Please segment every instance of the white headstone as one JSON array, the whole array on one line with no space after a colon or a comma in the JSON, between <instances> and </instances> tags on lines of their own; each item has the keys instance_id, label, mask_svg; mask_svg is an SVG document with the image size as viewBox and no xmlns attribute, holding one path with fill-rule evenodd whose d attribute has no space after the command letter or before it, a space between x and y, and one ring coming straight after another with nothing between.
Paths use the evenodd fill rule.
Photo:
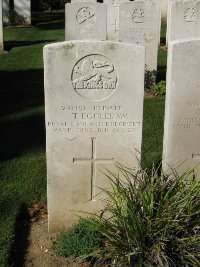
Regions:
<instances>
[{"instance_id":1,"label":"white headstone","mask_svg":"<svg viewBox=\"0 0 200 267\"><path fill-rule=\"evenodd\" d=\"M3 33L3 15L2 4L2 0L0 0L0 51L3 51L4 50L4 46Z\"/></svg>"},{"instance_id":2,"label":"white headstone","mask_svg":"<svg viewBox=\"0 0 200 267\"><path fill-rule=\"evenodd\" d=\"M163 167L164 171L169 171L170 167L175 168L181 174L188 169L200 163L200 92L199 88L200 82L200 38L193 38L189 39L180 40L169 42L168 55L167 86L165 115L164 132L163 155Z\"/></svg>"},{"instance_id":3,"label":"white headstone","mask_svg":"<svg viewBox=\"0 0 200 267\"><path fill-rule=\"evenodd\" d=\"M2 0L3 2L3 22L6 24L8 24L9 20L9 0Z\"/></svg>"},{"instance_id":4,"label":"white headstone","mask_svg":"<svg viewBox=\"0 0 200 267\"><path fill-rule=\"evenodd\" d=\"M156 3L156 8L159 9L154 12L156 13L158 17L157 16L158 22L158 44L160 44L160 40L161 24L161 0L143 0L148 3L148 2L152 2ZM141 2L141 0L134 0L137 1ZM152 15L153 17L153 14Z\"/></svg>"},{"instance_id":5,"label":"white headstone","mask_svg":"<svg viewBox=\"0 0 200 267\"><path fill-rule=\"evenodd\" d=\"M161 0L161 16L162 20L166 21L167 20L168 8L168 0Z\"/></svg>"},{"instance_id":6,"label":"white headstone","mask_svg":"<svg viewBox=\"0 0 200 267\"><path fill-rule=\"evenodd\" d=\"M119 20L119 4L125 2L129 1L127 0L104 0L104 2L107 6L107 39L113 41L118 41Z\"/></svg>"},{"instance_id":7,"label":"white headstone","mask_svg":"<svg viewBox=\"0 0 200 267\"><path fill-rule=\"evenodd\" d=\"M192 0L187 1L179 0L175 1L170 0L169 3L168 17L167 30L167 42L184 38L199 37L200 37L200 1Z\"/></svg>"},{"instance_id":8,"label":"white headstone","mask_svg":"<svg viewBox=\"0 0 200 267\"><path fill-rule=\"evenodd\" d=\"M148 72L152 72L154 73L157 69L157 62L158 42L159 30L158 32L159 24L158 22L160 15L159 11L157 7L157 3L152 1L135 1L133 2L129 2L120 4L119 25L119 40L123 42L127 42L132 43L139 44L144 46L146 50L145 55L146 53L145 66L146 66L145 70Z\"/></svg>"},{"instance_id":9,"label":"white headstone","mask_svg":"<svg viewBox=\"0 0 200 267\"><path fill-rule=\"evenodd\" d=\"M81 2L77 3L67 4L65 6L65 40L79 40L83 39L98 40L106 40L107 32L107 23L106 25L107 18L106 9L106 5L99 3Z\"/></svg>"},{"instance_id":10,"label":"white headstone","mask_svg":"<svg viewBox=\"0 0 200 267\"><path fill-rule=\"evenodd\" d=\"M140 158L142 131L143 98L144 90L143 84L144 74L144 48L136 45L102 41L73 41L47 45L44 49L45 93L45 99L47 155L48 191L48 201L49 231L62 230L73 223L76 219L71 210L78 210L96 212L102 208L102 204L99 200L99 187L104 188L108 186L108 180L102 173L106 168L113 170L115 160L133 169L138 167L138 161L131 153L135 153Z\"/></svg>"},{"instance_id":11,"label":"white headstone","mask_svg":"<svg viewBox=\"0 0 200 267\"><path fill-rule=\"evenodd\" d=\"M31 0L14 0L14 8L15 12L24 18L26 24L31 24Z\"/></svg>"}]
</instances>

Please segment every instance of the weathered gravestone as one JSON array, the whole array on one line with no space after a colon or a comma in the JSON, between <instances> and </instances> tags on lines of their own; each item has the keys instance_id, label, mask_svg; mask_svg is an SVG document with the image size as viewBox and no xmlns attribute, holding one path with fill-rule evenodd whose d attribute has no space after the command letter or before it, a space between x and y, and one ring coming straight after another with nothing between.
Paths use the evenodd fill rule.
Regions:
<instances>
[{"instance_id":1,"label":"weathered gravestone","mask_svg":"<svg viewBox=\"0 0 200 267\"><path fill-rule=\"evenodd\" d=\"M158 24L158 44L160 44L160 39L161 23L161 1L159 0L144 0L144 1L148 3L148 2L152 2L156 3L156 8L157 10L153 12L156 13L158 17L157 16ZM134 0L137 1L141 2L142 0ZM152 15L153 17L153 14Z\"/></svg>"},{"instance_id":2,"label":"weathered gravestone","mask_svg":"<svg viewBox=\"0 0 200 267\"><path fill-rule=\"evenodd\" d=\"M200 1L193 0L187 1L180 0L174 1L176 0L170 0L169 3L168 17L167 28L167 42L184 38L199 37L200 37Z\"/></svg>"},{"instance_id":3,"label":"weathered gravestone","mask_svg":"<svg viewBox=\"0 0 200 267\"><path fill-rule=\"evenodd\" d=\"M157 55L158 49L159 25L160 11L157 7L158 3L151 1L136 1L130 2L120 4L119 13L119 40L123 42L127 42L132 43L143 45L145 48L145 55L146 57L145 62L146 80L146 84L148 87L155 82L155 78L157 67Z\"/></svg>"},{"instance_id":4,"label":"weathered gravestone","mask_svg":"<svg viewBox=\"0 0 200 267\"><path fill-rule=\"evenodd\" d=\"M200 162L200 92L199 88L200 82L200 38L197 39L194 38L190 39L186 39L169 42L169 47L168 51L169 55L168 60L167 83L166 105L165 112L164 134L163 153L163 167L164 171L169 171L170 167L175 168L180 174L189 168L194 166Z\"/></svg>"},{"instance_id":5,"label":"weathered gravestone","mask_svg":"<svg viewBox=\"0 0 200 267\"><path fill-rule=\"evenodd\" d=\"M118 41L119 20L119 4L125 2L129 1L127 0L104 0L104 2L107 6L107 39L110 40L114 41Z\"/></svg>"},{"instance_id":6,"label":"weathered gravestone","mask_svg":"<svg viewBox=\"0 0 200 267\"><path fill-rule=\"evenodd\" d=\"M143 98L144 90L143 84L144 74L144 59L145 55L143 47L129 44L95 41L88 42L84 41L73 41L47 45L44 49L46 128L46 138L48 186L48 199L49 231L64 229L75 221L76 217L72 214L71 210L78 210L96 212L102 208L102 204L98 199L103 197L99 194L99 187L104 188L108 186L108 181L101 171L105 171L105 167L113 171L114 160L132 168L138 168L138 160L133 156L132 151L140 158L142 131Z\"/></svg>"},{"instance_id":7,"label":"weathered gravestone","mask_svg":"<svg viewBox=\"0 0 200 267\"><path fill-rule=\"evenodd\" d=\"M66 4L65 7L65 40L79 40L83 39L98 40L106 40L107 32L107 26L106 22L107 18L106 9L106 5L100 3L80 2L78 3Z\"/></svg>"},{"instance_id":8,"label":"weathered gravestone","mask_svg":"<svg viewBox=\"0 0 200 267\"><path fill-rule=\"evenodd\" d=\"M2 8L2 0L0 0L0 52L4 50L4 46L3 33L3 14L2 11L3 13Z\"/></svg>"},{"instance_id":9,"label":"weathered gravestone","mask_svg":"<svg viewBox=\"0 0 200 267\"><path fill-rule=\"evenodd\" d=\"M161 0L161 16L162 20L166 21L167 20L168 8L168 0Z\"/></svg>"},{"instance_id":10,"label":"weathered gravestone","mask_svg":"<svg viewBox=\"0 0 200 267\"><path fill-rule=\"evenodd\" d=\"M25 25L26 24L31 24L31 1L29 0L14 0L14 9L17 14L22 17L23 17Z\"/></svg>"},{"instance_id":11,"label":"weathered gravestone","mask_svg":"<svg viewBox=\"0 0 200 267\"><path fill-rule=\"evenodd\" d=\"M9 22L9 0L2 0L3 2L3 23L8 24Z\"/></svg>"}]
</instances>

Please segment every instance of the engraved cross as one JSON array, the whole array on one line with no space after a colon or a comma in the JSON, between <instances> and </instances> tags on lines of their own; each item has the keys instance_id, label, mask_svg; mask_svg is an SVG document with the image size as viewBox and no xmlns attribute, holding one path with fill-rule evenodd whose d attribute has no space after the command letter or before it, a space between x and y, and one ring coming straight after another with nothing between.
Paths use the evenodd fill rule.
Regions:
<instances>
[{"instance_id":1,"label":"engraved cross","mask_svg":"<svg viewBox=\"0 0 200 267\"><path fill-rule=\"evenodd\" d=\"M199 159L200 161L200 154L192 154L192 159Z\"/></svg>"},{"instance_id":2,"label":"engraved cross","mask_svg":"<svg viewBox=\"0 0 200 267\"><path fill-rule=\"evenodd\" d=\"M116 18L114 24L110 24L113 26L114 26L115 32L116 35L118 31L118 23Z\"/></svg>"},{"instance_id":3,"label":"engraved cross","mask_svg":"<svg viewBox=\"0 0 200 267\"><path fill-rule=\"evenodd\" d=\"M104 158L100 159L96 157L96 138L94 137L91 138L92 144L92 149L91 158L73 158L73 163L86 163L90 162L91 164L91 199L89 200L94 200L95 194L95 188L94 186L96 178L96 164L101 163L113 163L114 159L115 158L110 159L106 159Z\"/></svg>"}]
</instances>

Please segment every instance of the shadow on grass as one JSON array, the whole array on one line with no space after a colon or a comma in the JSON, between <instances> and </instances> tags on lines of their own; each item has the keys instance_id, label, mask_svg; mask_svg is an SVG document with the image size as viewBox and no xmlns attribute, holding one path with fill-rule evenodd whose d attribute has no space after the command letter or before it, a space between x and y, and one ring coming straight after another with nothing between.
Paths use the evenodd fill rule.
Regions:
<instances>
[{"instance_id":1,"label":"shadow on grass","mask_svg":"<svg viewBox=\"0 0 200 267\"><path fill-rule=\"evenodd\" d=\"M28 238L30 231L29 215L27 210L27 206L25 204L21 204L21 206L18 215L16 216L13 236L14 234L14 239L10 249L8 262L10 267L11 266L16 267L20 267L24 266L24 262L26 253L29 245Z\"/></svg>"},{"instance_id":2,"label":"shadow on grass","mask_svg":"<svg viewBox=\"0 0 200 267\"><path fill-rule=\"evenodd\" d=\"M64 29L65 27L65 12L63 11L60 11L56 12L39 12L35 13L33 17L32 24L39 28L43 30L49 30Z\"/></svg>"},{"instance_id":3,"label":"shadow on grass","mask_svg":"<svg viewBox=\"0 0 200 267\"><path fill-rule=\"evenodd\" d=\"M156 77L156 83L158 83L162 80L166 81L166 66L158 66Z\"/></svg>"},{"instance_id":4,"label":"shadow on grass","mask_svg":"<svg viewBox=\"0 0 200 267\"><path fill-rule=\"evenodd\" d=\"M28 108L39 106L44 104L44 96L43 73L43 69L37 70L15 71L12 72L8 71L0 71L0 79L1 83L0 90L0 116L10 115L11 114L22 111Z\"/></svg>"},{"instance_id":5,"label":"shadow on grass","mask_svg":"<svg viewBox=\"0 0 200 267\"><path fill-rule=\"evenodd\" d=\"M44 107L44 95L43 74L43 70L29 70L31 71L0 72L1 87L0 88L0 114L2 118L0 124L0 160L2 161L7 160L20 155L32 149L43 147L45 146L45 127L43 105ZM2 116L6 116L5 120Z\"/></svg>"},{"instance_id":6,"label":"shadow on grass","mask_svg":"<svg viewBox=\"0 0 200 267\"><path fill-rule=\"evenodd\" d=\"M41 148L45 148L45 123L43 114L36 114L38 115L33 115L16 119L6 120L0 123L1 132L0 133L0 148L1 146L0 155L0 160L5 161L23 154L33 149Z\"/></svg>"},{"instance_id":7,"label":"shadow on grass","mask_svg":"<svg viewBox=\"0 0 200 267\"><path fill-rule=\"evenodd\" d=\"M166 37L161 37L160 40L160 45L162 46L166 45Z\"/></svg>"},{"instance_id":8,"label":"shadow on grass","mask_svg":"<svg viewBox=\"0 0 200 267\"><path fill-rule=\"evenodd\" d=\"M16 47L27 46L39 44L42 44L54 42L57 40L39 40L37 41L7 41L4 43L4 47L6 51L10 51L12 48Z\"/></svg>"},{"instance_id":9,"label":"shadow on grass","mask_svg":"<svg viewBox=\"0 0 200 267\"><path fill-rule=\"evenodd\" d=\"M63 22L59 21L55 21L51 23L47 22L45 23L41 23L37 24L37 28L40 28L42 30L57 30L64 29L65 26L64 19Z\"/></svg>"}]
</instances>

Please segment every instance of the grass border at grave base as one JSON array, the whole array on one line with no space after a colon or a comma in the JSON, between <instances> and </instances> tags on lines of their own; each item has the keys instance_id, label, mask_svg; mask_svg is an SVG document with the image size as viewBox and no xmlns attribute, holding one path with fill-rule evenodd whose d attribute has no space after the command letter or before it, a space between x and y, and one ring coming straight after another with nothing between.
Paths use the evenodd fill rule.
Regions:
<instances>
[{"instance_id":1,"label":"grass border at grave base","mask_svg":"<svg viewBox=\"0 0 200 267\"><path fill-rule=\"evenodd\" d=\"M199 266L199 253L200 231L199 227L200 209L200 179L194 176L195 170L191 169L180 176L176 175L176 170L170 170L174 175L159 174L158 169L152 168L151 174L142 169L137 172L118 163L116 163L116 173L108 171L105 174L109 180L111 185L111 189L101 189L109 198L103 200L104 208L100 215L85 213L89 216L84 219L84 227L96 231L96 236L102 235L102 242L99 248L92 247L92 242L87 243L88 249L94 252L83 254L82 245L79 241L77 245L76 255L85 259L90 258L99 259L101 263L108 263L113 266L119 266L123 267L128 266L188 266L195 267ZM61 253L66 256L75 256L69 248L69 244L74 240L84 239L88 234L71 230L81 228L80 222L62 235L58 242ZM87 247L83 249L86 251Z\"/></svg>"}]
</instances>

